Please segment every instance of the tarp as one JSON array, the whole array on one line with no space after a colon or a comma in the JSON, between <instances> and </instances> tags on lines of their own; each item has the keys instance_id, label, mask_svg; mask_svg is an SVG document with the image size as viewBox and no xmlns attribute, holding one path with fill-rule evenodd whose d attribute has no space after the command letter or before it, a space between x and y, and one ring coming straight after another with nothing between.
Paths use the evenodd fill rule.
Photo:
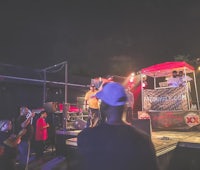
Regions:
<instances>
[{"instance_id":1,"label":"tarp","mask_svg":"<svg viewBox=\"0 0 200 170\"><path fill-rule=\"evenodd\" d=\"M186 71L186 73L192 73L194 71L194 67L183 61L176 61L174 62L166 62L158 64L156 64L146 68L143 68L141 71L142 74L152 77L166 77L171 75L173 70L180 71Z\"/></svg>"}]
</instances>

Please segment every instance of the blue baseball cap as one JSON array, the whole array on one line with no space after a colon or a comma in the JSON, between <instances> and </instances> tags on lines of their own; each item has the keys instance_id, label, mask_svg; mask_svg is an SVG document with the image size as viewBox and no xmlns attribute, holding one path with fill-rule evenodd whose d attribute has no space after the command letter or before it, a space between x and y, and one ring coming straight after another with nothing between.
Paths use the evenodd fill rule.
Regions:
<instances>
[{"instance_id":1,"label":"blue baseball cap","mask_svg":"<svg viewBox=\"0 0 200 170\"><path fill-rule=\"evenodd\" d=\"M104 86L102 90L97 93L96 92L96 96L99 100L100 99L107 104L111 106L121 106L126 104L127 97L126 94L124 87L118 83L114 82L109 82L111 83L108 83Z\"/></svg>"}]
</instances>

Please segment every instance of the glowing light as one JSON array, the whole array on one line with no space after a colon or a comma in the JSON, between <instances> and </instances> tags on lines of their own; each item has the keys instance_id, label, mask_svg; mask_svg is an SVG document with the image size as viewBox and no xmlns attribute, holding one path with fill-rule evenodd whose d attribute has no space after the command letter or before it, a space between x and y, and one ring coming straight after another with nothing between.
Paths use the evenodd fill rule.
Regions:
<instances>
[{"instance_id":1,"label":"glowing light","mask_svg":"<svg viewBox=\"0 0 200 170\"><path fill-rule=\"evenodd\" d=\"M132 76L129 81L132 83L134 80L134 78Z\"/></svg>"},{"instance_id":2,"label":"glowing light","mask_svg":"<svg viewBox=\"0 0 200 170\"><path fill-rule=\"evenodd\" d=\"M147 78L147 76L146 75L142 75L143 80L146 80Z\"/></svg>"},{"instance_id":3,"label":"glowing light","mask_svg":"<svg viewBox=\"0 0 200 170\"><path fill-rule=\"evenodd\" d=\"M142 82L142 86L143 88L146 87L146 83L144 82Z\"/></svg>"},{"instance_id":4,"label":"glowing light","mask_svg":"<svg viewBox=\"0 0 200 170\"><path fill-rule=\"evenodd\" d=\"M147 80L147 76L146 75L142 75L142 86L144 89L147 85L147 81L145 80Z\"/></svg>"},{"instance_id":5,"label":"glowing light","mask_svg":"<svg viewBox=\"0 0 200 170\"><path fill-rule=\"evenodd\" d=\"M131 76L134 77L135 75L134 71L132 74L131 72Z\"/></svg>"},{"instance_id":6,"label":"glowing light","mask_svg":"<svg viewBox=\"0 0 200 170\"><path fill-rule=\"evenodd\" d=\"M129 80L130 83L133 83L134 81L135 73L133 73L135 72L131 73Z\"/></svg>"}]
</instances>

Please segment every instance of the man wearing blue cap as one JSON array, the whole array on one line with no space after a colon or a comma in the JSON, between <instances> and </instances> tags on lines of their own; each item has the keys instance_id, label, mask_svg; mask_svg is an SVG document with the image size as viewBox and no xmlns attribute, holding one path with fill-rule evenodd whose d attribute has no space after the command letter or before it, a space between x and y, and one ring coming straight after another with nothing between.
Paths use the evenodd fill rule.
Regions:
<instances>
[{"instance_id":1,"label":"man wearing blue cap","mask_svg":"<svg viewBox=\"0 0 200 170\"><path fill-rule=\"evenodd\" d=\"M96 98L101 99L101 103L100 110L107 116L106 122L96 127L92 128L87 128L80 132L78 136L78 150L81 157L81 164L80 169L83 170L148 170L158 170L154 147L151 141L150 137L133 127L123 122L122 117L124 109L126 102L126 93L124 88L119 84L114 82L110 82L105 85L101 91L96 94Z\"/></svg>"}]
</instances>

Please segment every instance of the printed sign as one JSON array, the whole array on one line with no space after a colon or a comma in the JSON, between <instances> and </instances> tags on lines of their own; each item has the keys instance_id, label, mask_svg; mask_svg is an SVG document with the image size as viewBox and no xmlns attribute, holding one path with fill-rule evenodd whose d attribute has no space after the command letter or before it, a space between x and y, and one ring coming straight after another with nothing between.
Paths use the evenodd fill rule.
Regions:
<instances>
[{"instance_id":1,"label":"printed sign","mask_svg":"<svg viewBox=\"0 0 200 170\"><path fill-rule=\"evenodd\" d=\"M165 112L147 112L150 116L151 121L152 125L152 129L173 130L181 130L190 129L190 128L200 124L200 111L169 111Z\"/></svg>"},{"instance_id":2,"label":"printed sign","mask_svg":"<svg viewBox=\"0 0 200 170\"><path fill-rule=\"evenodd\" d=\"M188 106L186 88L184 87L176 87L178 88L173 88L155 89L144 89L144 110L148 111L149 110L162 111L166 110L170 111L177 110L188 110Z\"/></svg>"}]
</instances>

